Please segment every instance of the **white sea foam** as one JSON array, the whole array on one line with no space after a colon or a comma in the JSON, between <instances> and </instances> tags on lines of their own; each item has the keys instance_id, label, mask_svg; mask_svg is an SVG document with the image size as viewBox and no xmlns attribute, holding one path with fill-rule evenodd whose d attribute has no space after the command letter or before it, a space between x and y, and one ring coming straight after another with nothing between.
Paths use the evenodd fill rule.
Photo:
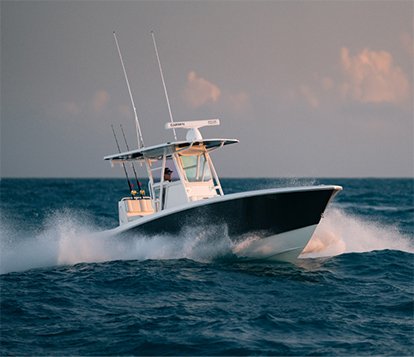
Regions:
<instances>
[{"instance_id":1,"label":"white sea foam","mask_svg":"<svg viewBox=\"0 0 414 357\"><path fill-rule=\"evenodd\" d=\"M44 225L44 229L38 234L16 231L3 221L0 230L0 274L16 271L22 271L30 269L60 265L71 265L79 263L86 263L122 260L171 259L177 259L186 258L198 261L207 262L217 257L231 253L231 243L225 231L218 231L216 227L201 227L197 229L185 230L179 237L170 235L162 235L149 238L144 236L124 237L116 237L102 231L83 218L69 211L65 211L51 216Z\"/></svg>"},{"instance_id":2,"label":"white sea foam","mask_svg":"<svg viewBox=\"0 0 414 357\"><path fill-rule=\"evenodd\" d=\"M202 227L184 230L179 236L164 235L148 238L143 236L127 237L113 237L104 232L99 232L99 229L84 218L69 211L64 211L53 215L47 219L40 233L29 233L20 231L2 220L0 231L0 274L4 273L60 265L71 265L84 262L88 263L118 260L175 259L188 258L196 261L207 262L236 252L240 245L249 245L253 239L248 237L234 245L230 241L225 227L221 226ZM344 253L389 249L414 253L412 240L398 232L396 228L388 226L382 226L375 222L368 222L360 218L346 214L338 209L329 209L322 221L301 257L319 257L332 256Z\"/></svg>"},{"instance_id":3,"label":"white sea foam","mask_svg":"<svg viewBox=\"0 0 414 357\"><path fill-rule=\"evenodd\" d=\"M400 233L396 227L384 225L378 222L368 221L353 215L348 214L337 208L328 209L316 230L311 240L305 248L301 257L306 258L333 256L345 253L358 252L369 252L369 251L390 249L414 253L414 244L411 238Z\"/></svg>"}]
</instances>

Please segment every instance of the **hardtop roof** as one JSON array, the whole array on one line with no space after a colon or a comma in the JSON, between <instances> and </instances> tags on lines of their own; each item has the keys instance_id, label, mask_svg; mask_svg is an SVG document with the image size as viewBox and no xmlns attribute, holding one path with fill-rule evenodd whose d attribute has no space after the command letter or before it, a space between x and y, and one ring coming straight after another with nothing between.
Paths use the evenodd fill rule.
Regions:
<instances>
[{"instance_id":1,"label":"hardtop roof","mask_svg":"<svg viewBox=\"0 0 414 357\"><path fill-rule=\"evenodd\" d=\"M161 159L165 154L168 159L175 153L182 152L190 153L193 151L211 151L219 148L225 145L234 144L240 141L236 139L202 139L204 140L190 141L183 141L169 142L157 145L115 154L104 157L104 160L119 161L142 160L146 159L157 160Z\"/></svg>"}]
</instances>

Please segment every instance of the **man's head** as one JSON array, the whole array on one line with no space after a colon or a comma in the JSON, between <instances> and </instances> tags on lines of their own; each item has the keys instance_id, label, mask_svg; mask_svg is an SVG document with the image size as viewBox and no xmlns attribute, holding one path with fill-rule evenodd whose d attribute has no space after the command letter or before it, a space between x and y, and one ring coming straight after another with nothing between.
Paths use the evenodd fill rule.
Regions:
<instances>
[{"instance_id":1,"label":"man's head","mask_svg":"<svg viewBox=\"0 0 414 357\"><path fill-rule=\"evenodd\" d=\"M173 172L174 171L170 170L167 166L167 168L165 168L164 173L164 180L171 180L171 176Z\"/></svg>"}]
</instances>

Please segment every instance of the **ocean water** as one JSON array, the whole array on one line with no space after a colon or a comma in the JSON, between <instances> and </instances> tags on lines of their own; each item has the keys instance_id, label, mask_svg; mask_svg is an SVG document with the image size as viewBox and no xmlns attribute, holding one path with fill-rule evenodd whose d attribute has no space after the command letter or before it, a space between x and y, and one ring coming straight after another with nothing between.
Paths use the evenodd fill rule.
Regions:
<instances>
[{"instance_id":1,"label":"ocean water","mask_svg":"<svg viewBox=\"0 0 414 357\"><path fill-rule=\"evenodd\" d=\"M259 355L375 355L414 356L414 179L222 179L225 193L256 189L326 183L343 185L344 189L328 209L312 239L297 263L246 262L238 259L226 237L215 237L214 242L206 241L199 232L187 232L185 236L148 238L138 237L131 241L109 238L99 232L117 226L117 202L127 191L124 180L30 179L2 179L0 183L1 194L0 257L1 308L0 313L0 352L1 356L16 355Z\"/></svg>"}]
</instances>

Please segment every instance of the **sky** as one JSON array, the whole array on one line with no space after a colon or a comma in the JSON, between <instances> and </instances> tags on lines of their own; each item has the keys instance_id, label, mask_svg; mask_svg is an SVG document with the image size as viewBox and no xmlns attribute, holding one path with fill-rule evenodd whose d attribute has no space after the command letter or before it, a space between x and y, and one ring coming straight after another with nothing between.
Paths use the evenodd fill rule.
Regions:
<instances>
[{"instance_id":1,"label":"sky","mask_svg":"<svg viewBox=\"0 0 414 357\"><path fill-rule=\"evenodd\" d=\"M130 148L137 145L132 107L113 36L116 31L129 79L146 146L173 140L173 133L164 129L164 124L170 120L150 31L155 32L174 121L220 118L221 126L201 129L204 138L237 138L241 142L211 153L219 177L414 177L413 78L414 48L413 32L414 18L414 1L4 1L0 2L1 29L0 95L1 113L1 177L122 177L124 171L118 166L113 168L102 157L118 152L111 129L113 123L121 140L120 123L125 128ZM179 138L185 139L185 130L178 131Z\"/></svg>"}]
</instances>

